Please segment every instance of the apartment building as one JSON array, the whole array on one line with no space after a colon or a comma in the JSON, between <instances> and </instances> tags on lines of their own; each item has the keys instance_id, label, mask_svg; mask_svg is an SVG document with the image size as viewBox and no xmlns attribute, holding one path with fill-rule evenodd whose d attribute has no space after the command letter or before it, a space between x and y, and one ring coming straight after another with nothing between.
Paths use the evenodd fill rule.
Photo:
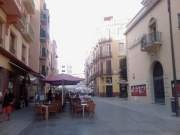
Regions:
<instances>
[{"instance_id":1,"label":"apartment building","mask_svg":"<svg viewBox=\"0 0 180 135\"><path fill-rule=\"evenodd\" d=\"M170 99L175 95L174 88L172 59L171 46L171 41L168 4L166 0L142 0L143 7L132 20L127 26L127 29L125 33L126 37L127 45L127 57L128 79L129 83L128 88L128 99L135 101L140 101L152 103L169 104L171 103ZM174 47L175 64L177 81L178 95L180 95L180 52L179 54L180 46L180 30L179 32L180 24L180 7L179 9L180 1L178 0L171 0L171 9L172 35L173 39Z\"/></svg>"},{"instance_id":2,"label":"apartment building","mask_svg":"<svg viewBox=\"0 0 180 135\"><path fill-rule=\"evenodd\" d=\"M113 19L113 15L108 17L104 17L103 21L99 27L96 34L93 45L91 49L87 55L85 66L85 72L86 86L93 88L96 95L105 97L119 96L120 92L120 87L118 83L117 84L119 77L119 73L120 69L119 68L120 60L126 56L125 39L125 35L124 37L123 33L128 22L128 20L117 20Z\"/></svg>"},{"instance_id":3,"label":"apartment building","mask_svg":"<svg viewBox=\"0 0 180 135\"><path fill-rule=\"evenodd\" d=\"M62 74L67 74L71 75L72 73L72 66L69 62L68 64L66 63L59 63L59 73Z\"/></svg>"},{"instance_id":4,"label":"apartment building","mask_svg":"<svg viewBox=\"0 0 180 135\"><path fill-rule=\"evenodd\" d=\"M34 30L35 30L34 35L34 42L30 43L30 49L29 66L36 72L37 72L45 77L53 76L54 75L58 74L57 63L57 57L58 59L57 52L57 47L55 39L54 41L53 39L51 43L50 36L50 19L49 8L48 10L46 4L45 0L36 0L35 3L35 13L32 17L31 15L31 25ZM42 83L40 79L40 77L36 77L32 76L30 77L32 81L31 84L29 91L29 97L31 97L35 95L35 93L38 93L43 96L46 92L47 93L50 88L50 85L46 83L47 84Z\"/></svg>"},{"instance_id":5,"label":"apartment building","mask_svg":"<svg viewBox=\"0 0 180 135\"><path fill-rule=\"evenodd\" d=\"M29 78L28 73L35 75L35 76L39 74L35 72L30 68L29 67L29 53L30 43L35 41L34 40L34 31L31 26L31 16L36 13L35 12L35 8L34 1L32 0L1 0L0 3L0 91L2 92L7 88L8 88L13 92L16 97L17 100L19 100L21 96L26 99L27 97L27 86L29 82Z\"/></svg>"}]
</instances>

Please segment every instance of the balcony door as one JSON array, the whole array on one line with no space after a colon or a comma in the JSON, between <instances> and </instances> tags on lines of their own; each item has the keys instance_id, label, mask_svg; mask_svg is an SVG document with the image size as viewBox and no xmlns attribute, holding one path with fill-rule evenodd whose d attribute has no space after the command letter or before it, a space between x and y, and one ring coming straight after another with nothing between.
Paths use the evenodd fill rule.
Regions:
<instances>
[{"instance_id":1,"label":"balcony door","mask_svg":"<svg viewBox=\"0 0 180 135\"><path fill-rule=\"evenodd\" d=\"M106 44L106 56L110 56L110 44Z\"/></svg>"},{"instance_id":2,"label":"balcony door","mask_svg":"<svg viewBox=\"0 0 180 135\"><path fill-rule=\"evenodd\" d=\"M106 63L106 72L107 74L111 74L111 60L107 60Z\"/></svg>"},{"instance_id":3,"label":"balcony door","mask_svg":"<svg viewBox=\"0 0 180 135\"><path fill-rule=\"evenodd\" d=\"M104 73L103 72L103 62L101 62L100 65L100 74Z\"/></svg>"}]
</instances>

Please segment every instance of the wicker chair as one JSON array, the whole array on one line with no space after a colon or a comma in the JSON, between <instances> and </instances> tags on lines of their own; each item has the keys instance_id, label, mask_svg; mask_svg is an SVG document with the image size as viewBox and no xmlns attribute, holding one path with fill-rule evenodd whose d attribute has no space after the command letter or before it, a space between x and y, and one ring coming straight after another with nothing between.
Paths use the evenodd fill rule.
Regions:
<instances>
[{"instance_id":1,"label":"wicker chair","mask_svg":"<svg viewBox=\"0 0 180 135\"><path fill-rule=\"evenodd\" d=\"M57 119L58 117L58 104L57 103L54 103L50 104L48 108L48 112L49 114L53 114L53 112L56 116Z\"/></svg>"},{"instance_id":2,"label":"wicker chair","mask_svg":"<svg viewBox=\"0 0 180 135\"><path fill-rule=\"evenodd\" d=\"M35 108L35 119L37 119L37 116L40 115L41 117L41 121L42 119L42 115L45 115L45 109L41 106L43 105L37 105L33 108Z\"/></svg>"},{"instance_id":3,"label":"wicker chair","mask_svg":"<svg viewBox=\"0 0 180 135\"><path fill-rule=\"evenodd\" d=\"M90 115L91 112L92 114L92 118L94 115L97 120L97 118L95 112L95 108L96 104L95 103L91 103L87 105L89 106L85 108L85 112L89 113L88 114L89 117Z\"/></svg>"}]
</instances>

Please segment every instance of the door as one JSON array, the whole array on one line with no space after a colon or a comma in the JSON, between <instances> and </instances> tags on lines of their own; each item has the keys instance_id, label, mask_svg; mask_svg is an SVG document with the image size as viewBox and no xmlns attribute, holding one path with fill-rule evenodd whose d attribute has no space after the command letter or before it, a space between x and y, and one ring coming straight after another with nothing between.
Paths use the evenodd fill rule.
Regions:
<instances>
[{"instance_id":1,"label":"door","mask_svg":"<svg viewBox=\"0 0 180 135\"><path fill-rule=\"evenodd\" d=\"M127 85L125 84L120 84L120 97L127 97Z\"/></svg>"},{"instance_id":2,"label":"door","mask_svg":"<svg viewBox=\"0 0 180 135\"><path fill-rule=\"evenodd\" d=\"M153 70L153 76L154 86L154 90L155 102L158 103L165 103L165 98L164 89L163 74L163 69L160 63L161 62L156 62L156 63Z\"/></svg>"},{"instance_id":3,"label":"door","mask_svg":"<svg viewBox=\"0 0 180 135\"><path fill-rule=\"evenodd\" d=\"M106 97L113 97L112 86L106 86Z\"/></svg>"}]
</instances>

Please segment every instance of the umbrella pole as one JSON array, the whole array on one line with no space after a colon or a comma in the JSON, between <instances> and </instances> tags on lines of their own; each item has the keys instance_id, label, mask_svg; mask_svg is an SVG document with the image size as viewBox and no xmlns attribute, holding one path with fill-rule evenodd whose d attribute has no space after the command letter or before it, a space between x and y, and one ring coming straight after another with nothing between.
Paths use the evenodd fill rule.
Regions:
<instances>
[{"instance_id":1,"label":"umbrella pole","mask_svg":"<svg viewBox=\"0 0 180 135\"><path fill-rule=\"evenodd\" d=\"M62 107L63 105L64 100L63 98L64 96L63 97L64 91L63 93L64 87L64 83L62 79Z\"/></svg>"}]
</instances>

